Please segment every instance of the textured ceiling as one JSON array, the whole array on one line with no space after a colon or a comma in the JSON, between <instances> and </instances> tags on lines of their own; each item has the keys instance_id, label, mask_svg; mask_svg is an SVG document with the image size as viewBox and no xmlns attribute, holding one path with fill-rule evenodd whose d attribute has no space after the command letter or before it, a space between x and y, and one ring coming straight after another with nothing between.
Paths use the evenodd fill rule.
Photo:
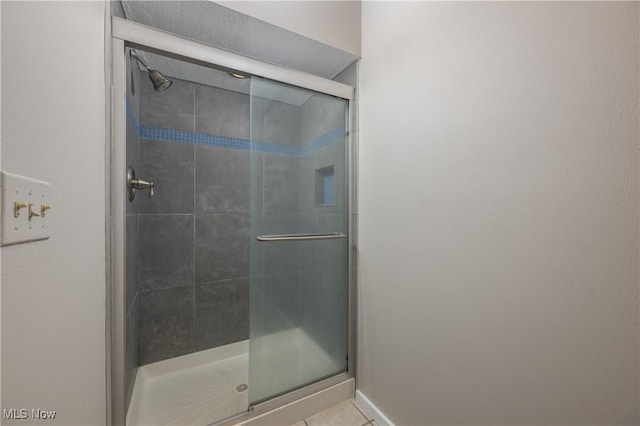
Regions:
<instances>
[{"instance_id":1,"label":"textured ceiling","mask_svg":"<svg viewBox=\"0 0 640 426\"><path fill-rule=\"evenodd\" d=\"M271 63L331 79L358 58L354 55L310 39L232 10L209 1L122 1L123 10L127 19L162 30ZM187 63L173 59L147 53L141 53L141 57L153 68L174 77L240 92L247 93L249 85L245 82L229 77L226 73ZM287 102L296 103L301 101L291 98Z\"/></svg>"}]
</instances>

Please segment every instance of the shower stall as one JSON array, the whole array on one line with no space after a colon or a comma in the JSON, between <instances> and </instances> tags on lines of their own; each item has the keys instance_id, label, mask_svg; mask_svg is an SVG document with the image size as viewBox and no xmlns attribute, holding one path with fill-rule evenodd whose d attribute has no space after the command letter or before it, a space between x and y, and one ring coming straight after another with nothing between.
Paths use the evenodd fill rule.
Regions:
<instances>
[{"instance_id":1,"label":"shower stall","mask_svg":"<svg viewBox=\"0 0 640 426\"><path fill-rule=\"evenodd\" d=\"M247 420L337 385L352 389L354 373L354 310L352 190L352 116L354 88L342 83L268 64L125 20L113 18L112 138L110 157L109 233L110 237L110 378L112 423L133 425L202 424Z\"/></svg>"}]
</instances>

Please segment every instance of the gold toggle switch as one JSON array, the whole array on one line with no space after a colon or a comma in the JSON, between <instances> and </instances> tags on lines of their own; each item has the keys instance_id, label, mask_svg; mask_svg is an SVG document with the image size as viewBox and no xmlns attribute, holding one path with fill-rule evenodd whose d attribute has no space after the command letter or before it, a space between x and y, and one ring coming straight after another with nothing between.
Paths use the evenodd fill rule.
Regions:
<instances>
[{"instance_id":1,"label":"gold toggle switch","mask_svg":"<svg viewBox=\"0 0 640 426\"><path fill-rule=\"evenodd\" d=\"M46 210L53 208L51 204L41 204L41 216L44 217L45 217L45 214Z\"/></svg>"},{"instance_id":2,"label":"gold toggle switch","mask_svg":"<svg viewBox=\"0 0 640 426\"><path fill-rule=\"evenodd\" d=\"M33 204L31 203L30 202L28 206L29 208L29 219L30 219L34 216L38 217L42 216L37 211L33 209Z\"/></svg>"},{"instance_id":3,"label":"gold toggle switch","mask_svg":"<svg viewBox=\"0 0 640 426\"><path fill-rule=\"evenodd\" d=\"M19 217L20 211L20 209L29 207L31 205L27 203L14 202L14 217Z\"/></svg>"}]
</instances>

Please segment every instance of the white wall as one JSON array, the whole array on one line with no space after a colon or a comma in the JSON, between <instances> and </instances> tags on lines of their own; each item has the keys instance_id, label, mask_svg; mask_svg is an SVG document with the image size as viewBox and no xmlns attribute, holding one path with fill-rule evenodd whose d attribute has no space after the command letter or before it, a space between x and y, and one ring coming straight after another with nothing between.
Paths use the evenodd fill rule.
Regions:
<instances>
[{"instance_id":1,"label":"white wall","mask_svg":"<svg viewBox=\"0 0 640 426\"><path fill-rule=\"evenodd\" d=\"M360 389L397 424L639 424L639 394L638 100L638 3L420 3L364 2L362 8L360 211L361 338L358 381Z\"/></svg>"},{"instance_id":2,"label":"white wall","mask_svg":"<svg viewBox=\"0 0 640 426\"><path fill-rule=\"evenodd\" d=\"M105 141L104 2L15 2L1 1L2 170L51 182L51 201L54 207L47 213L51 234L51 240L2 248L2 331L2 369L1 374L2 408L37 408L58 411L54 421L16 420L15 424L39 423L73 425L105 424L106 418L105 376L105 191L104 157Z\"/></svg>"},{"instance_id":3,"label":"white wall","mask_svg":"<svg viewBox=\"0 0 640 426\"><path fill-rule=\"evenodd\" d=\"M229 1L215 1L224 6L261 20L345 51L359 56L361 51L361 39L360 16L361 4L360 0L334 1L247 1L227 0Z\"/></svg>"}]
</instances>

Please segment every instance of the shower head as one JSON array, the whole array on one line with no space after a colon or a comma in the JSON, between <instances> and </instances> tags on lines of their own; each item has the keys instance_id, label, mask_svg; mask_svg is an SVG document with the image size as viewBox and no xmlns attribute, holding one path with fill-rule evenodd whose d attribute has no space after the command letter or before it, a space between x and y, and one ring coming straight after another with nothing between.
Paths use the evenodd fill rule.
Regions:
<instances>
[{"instance_id":1,"label":"shower head","mask_svg":"<svg viewBox=\"0 0 640 426\"><path fill-rule=\"evenodd\" d=\"M155 91L162 92L169 88L172 84L172 80L168 78L158 71L152 69L148 69L149 77L153 84Z\"/></svg>"},{"instance_id":2,"label":"shower head","mask_svg":"<svg viewBox=\"0 0 640 426\"><path fill-rule=\"evenodd\" d=\"M130 52L130 57L135 59L147 70L150 79L154 87L154 90L158 92L162 92L169 88L172 84L172 80L168 78L160 72L156 70L152 69L139 57L136 52L132 49Z\"/></svg>"}]
</instances>

